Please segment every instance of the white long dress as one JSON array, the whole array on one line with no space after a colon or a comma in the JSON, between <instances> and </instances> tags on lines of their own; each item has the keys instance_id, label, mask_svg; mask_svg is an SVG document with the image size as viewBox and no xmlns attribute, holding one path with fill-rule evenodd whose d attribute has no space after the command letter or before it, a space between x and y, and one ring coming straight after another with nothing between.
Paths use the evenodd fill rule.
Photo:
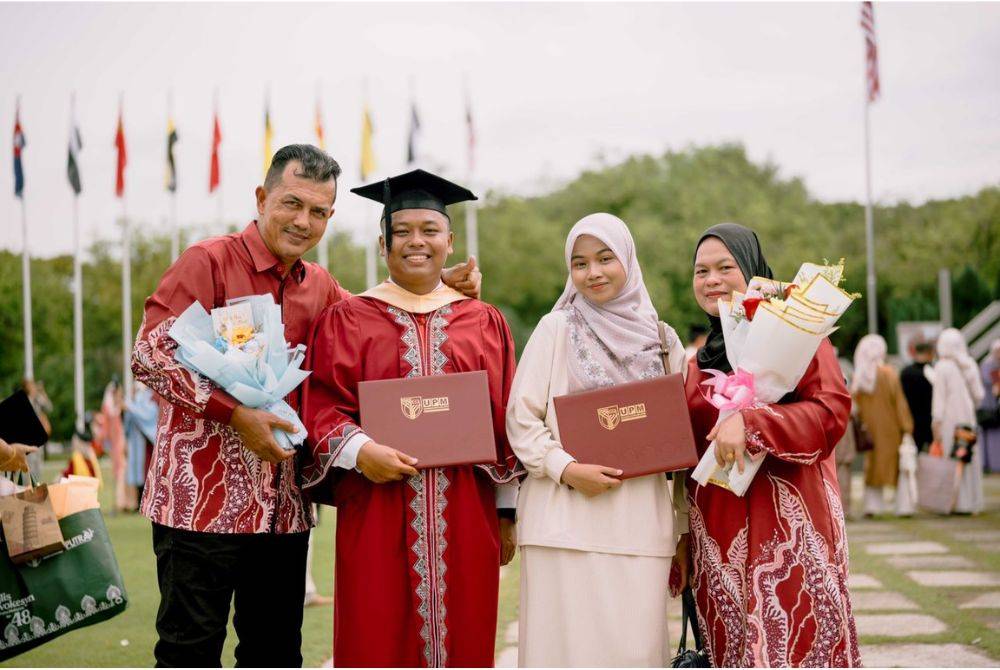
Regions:
<instances>
[{"instance_id":1,"label":"white long dress","mask_svg":"<svg viewBox=\"0 0 1000 670\"><path fill-rule=\"evenodd\" d=\"M949 359L940 359L934 366L932 385L932 420L940 425L941 443L946 456L950 455L954 440L955 426L964 425L977 426L975 408L982 400L984 392L979 379L967 380L956 362ZM982 447L977 443L973 449L971 462L963 467L959 490L954 511L965 513L977 513L983 510L982 461ZM975 381L978 387L971 385L970 381Z\"/></svg>"},{"instance_id":2,"label":"white long dress","mask_svg":"<svg viewBox=\"0 0 1000 670\"><path fill-rule=\"evenodd\" d=\"M519 638L519 665L523 667L666 667L671 656L667 631L668 577L677 534L687 532L687 507L682 484L673 488L662 474L626 480L621 487L590 499L560 482L564 467L575 460L561 447L552 398L567 393L566 314L560 311L547 314L539 323L522 354L508 402L507 433L514 451L530 473L518 496L518 542L521 549L521 576ZM684 351L675 335L670 357L672 370L684 370Z\"/></svg>"}]
</instances>

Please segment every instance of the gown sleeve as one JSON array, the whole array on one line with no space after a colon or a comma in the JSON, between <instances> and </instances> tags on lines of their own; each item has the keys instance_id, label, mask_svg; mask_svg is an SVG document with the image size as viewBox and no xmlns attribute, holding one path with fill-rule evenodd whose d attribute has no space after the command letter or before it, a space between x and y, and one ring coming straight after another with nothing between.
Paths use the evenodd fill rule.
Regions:
<instances>
[{"instance_id":1,"label":"gown sleeve","mask_svg":"<svg viewBox=\"0 0 1000 670\"><path fill-rule=\"evenodd\" d=\"M812 464L828 456L845 432L851 408L851 398L844 383L843 376L832 346L828 340L824 340L794 393L795 401L742 410L746 434L747 452L752 456L765 452L785 461L803 464Z\"/></svg>"},{"instance_id":2,"label":"gown sleeve","mask_svg":"<svg viewBox=\"0 0 1000 670\"><path fill-rule=\"evenodd\" d=\"M363 343L359 321L349 302L341 302L324 310L313 325L307 349L308 357L305 367L313 371L303 385L302 408L302 420L308 431L309 453L303 468L303 490L309 492L315 502L329 503L340 472L335 466L334 462L349 440L360 432L357 387L362 375L361 364Z\"/></svg>"},{"instance_id":3,"label":"gown sleeve","mask_svg":"<svg viewBox=\"0 0 1000 670\"><path fill-rule=\"evenodd\" d=\"M217 285L220 280L210 254L199 246L193 246L185 251L165 273L153 294L146 300L143 321L131 355L131 369L136 379L152 389L166 401L192 414L224 424L228 424L235 409L241 403L207 378L186 368L174 359L178 344L167 334L178 316L197 300L207 310L211 310L221 287Z\"/></svg>"}]
</instances>

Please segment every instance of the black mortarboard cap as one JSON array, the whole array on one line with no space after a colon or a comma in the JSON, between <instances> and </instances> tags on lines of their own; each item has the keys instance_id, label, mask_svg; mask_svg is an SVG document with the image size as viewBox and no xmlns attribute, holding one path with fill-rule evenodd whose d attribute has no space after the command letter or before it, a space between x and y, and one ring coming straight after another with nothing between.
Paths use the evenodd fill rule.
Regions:
<instances>
[{"instance_id":1,"label":"black mortarboard cap","mask_svg":"<svg viewBox=\"0 0 1000 670\"><path fill-rule=\"evenodd\" d=\"M42 446L47 442L48 436L32 405L25 391L19 390L12 395L0 402L0 438L9 443L20 443L32 446Z\"/></svg>"},{"instance_id":2,"label":"black mortarboard cap","mask_svg":"<svg viewBox=\"0 0 1000 670\"><path fill-rule=\"evenodd\" d=\"M353 193L383 204L384 236L387 249L391 248L391 213L407 209L428 209L440 212L447 216L447 205L478 199L472 192L443 178L420 169L416 170L363 186L351 189Z\"/></svg>"}]
</instances>

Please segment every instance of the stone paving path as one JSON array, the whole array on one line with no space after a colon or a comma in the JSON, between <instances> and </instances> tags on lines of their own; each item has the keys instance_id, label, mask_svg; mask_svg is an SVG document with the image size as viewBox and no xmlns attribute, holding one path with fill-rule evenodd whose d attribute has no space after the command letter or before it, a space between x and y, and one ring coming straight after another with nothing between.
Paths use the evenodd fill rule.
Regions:
<instances>
[{"instance_id":1,"label":"stone paving path","mask_svg":"<svg viewBox=\"0 0 1000 670\"><path fill-rule=\"evenodd\" d=\"M986 513L973 517L939 517L921 514L912 519L898 520L888 517L847 523L852 566L849 582L864 664L869 667L1000 667L1000 566L994 557L1000 553L1000 476L985 477ZM498 667L517 667L517 622L513 621L501 635L501 649L496 658ZM676 645L680 631L680 605L676 600L669 603L668 617L671 645ZM854 509L859 509L863 483L854 479ZM518 579L516 572L507 572L503 579Z\"/></svg>"}]
</instances>

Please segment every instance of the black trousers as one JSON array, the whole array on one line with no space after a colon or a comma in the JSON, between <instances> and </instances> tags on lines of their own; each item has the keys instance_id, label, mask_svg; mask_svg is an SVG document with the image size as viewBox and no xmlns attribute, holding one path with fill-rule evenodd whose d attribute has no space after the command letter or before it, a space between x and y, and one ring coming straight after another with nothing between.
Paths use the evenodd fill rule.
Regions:
<instances>
[{"instance_id":1,"label":"black trousers","mask_svg":"<svg viewBox=\"0 0 1000 670\"><path fill-rule=\"evenodd\" d=\"M161 601L156 620L158 639L154 649L156 667L221 667L221 656L226 635L231 600L235 606L233 622L239 640L234 653L238 667L298 667L302 666L301 641L308 532L289 534L217 534L174 529L154 523L152 531Z\"/></svg>"}]
</instances>

